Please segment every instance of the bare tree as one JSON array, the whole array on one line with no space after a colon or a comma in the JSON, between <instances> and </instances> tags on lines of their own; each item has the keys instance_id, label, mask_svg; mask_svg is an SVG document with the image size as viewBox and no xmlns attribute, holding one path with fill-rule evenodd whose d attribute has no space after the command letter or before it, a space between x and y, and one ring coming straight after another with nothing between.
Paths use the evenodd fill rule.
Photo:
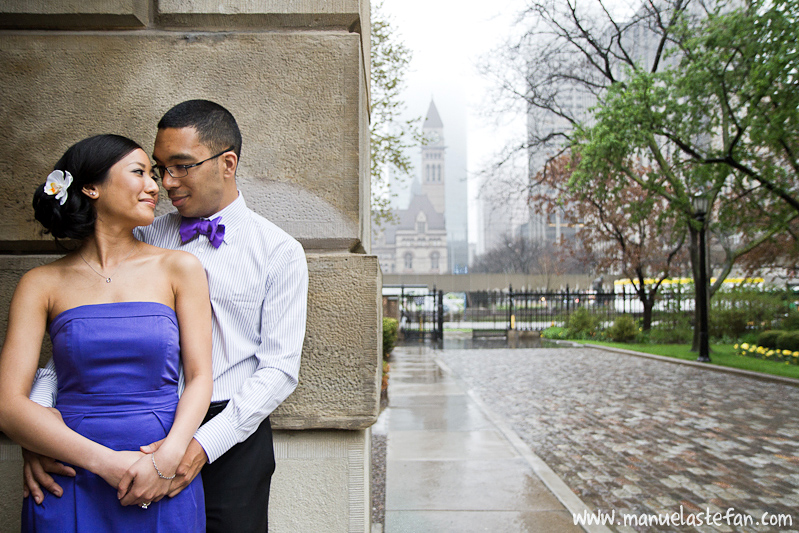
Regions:
<instances>
[{"instance_id":1,"label":"bare tree","mask_svg":"<svg viewBox=\"0 0 799 533\"><path fill-rule=\"evenodd\" d=\"M470 269L471 273L511 273L547 276L578 272L582 273L586 270L568 253L551 242L532 240L524 236L512 236L508 234L504 234L499 244L492 249L475 258Z\"/></svg>"},{"instance_id":2,"label":"bare tree","mask_svg":"<svg viewBox=\"0 0 799 533\"><path fill-rule=\"evenodd\" d=\"M507 147L495 162L494 170L500 168L519 151L553 160L573 143L575 127L590 119L589 109L613 84L622 81L624 70L656 72L661 66L674 29L691 0L640 1L634 11L618 12L612 8L619 3L602 0L581 3L576 0L531 0L517 21L517 27L523 28L521 35L510 41L482 64L482 72L494 81L497 91L491 113L523 109L529 116L528 135L521 143Z\"/></svg>"},{"instance_id":3,"label":"bare tree","mask_svg":"<svg viewBox=\"0 0 799 533\"><path fill-rule=\"evenodd\" d=\"M574 255L583 257L585 262L592 262L600 272L621 273L630 281L643 307L643 330L651 329L653 308L661 286L687 257L686 240L687 230L663 198L644 189L634 182L610 195L601 186L601 179L592 187L573 189L569 184L576 161L565 154L549 163L539 178L547 187L547 193L532 197L531 202L541 214L558 210L571 226L578 228L573 239L564 242ZM647 169L639 166L638 172L645 173Z\"/></svg>"}]
</instances>

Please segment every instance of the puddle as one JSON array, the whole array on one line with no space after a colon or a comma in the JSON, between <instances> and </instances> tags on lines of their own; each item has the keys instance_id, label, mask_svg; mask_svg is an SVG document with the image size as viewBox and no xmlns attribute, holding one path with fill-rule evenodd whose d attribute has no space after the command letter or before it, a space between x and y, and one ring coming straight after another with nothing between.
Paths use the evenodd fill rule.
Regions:
<instances>
[{"instance_id":1,"label":"puddle","mask_svg":"<svg viewBox=\"0 0 799 533\"><path fill-rule=\"evenodd\" d=\"M565 347L548 339L535 338L505 339L506 338L474 338L470 337L466 338L449 338L445 335L443 346L443 350L452 349L520 349Z\"/></svg>"},{"instance_id":2,"label":"puddle","mask_svg":"<svg viewBox=\"0 0 799 533\"><path fill-rule=\"evenodd\" d=\"M502 336L474 336L472 332L445 332L443 343L439 342L435 343L428 339L410 340L399 343L407 350L416 347L420 349L429 348L446 350L451 349L523 349L548 348L563 348L572 347L570 343L560 343L535 336L527 336L521 335L517 337L506 338Z\"/></svg>"}]
</instances>

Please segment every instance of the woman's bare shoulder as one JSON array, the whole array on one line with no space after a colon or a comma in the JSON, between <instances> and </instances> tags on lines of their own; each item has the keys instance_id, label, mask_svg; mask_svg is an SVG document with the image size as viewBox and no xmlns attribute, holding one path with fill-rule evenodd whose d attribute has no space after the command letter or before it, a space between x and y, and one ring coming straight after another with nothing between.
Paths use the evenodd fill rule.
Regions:
<instances>
[{"instance_id":1,"label":"woman's bare shoulder","mask_svg":"<svg viewBox=\"0 0 799 533\"><path fill-rule=\"evenodd\" d=\"M64 279L74 267L74 257L70 254L49 263L35 267L25 273L21 279L22 282L41 284L61 283Z\"/></svg>"},{"instance_id":2,"label":"woman's bare shoulder","mask_svg":"<svg viewBox=\"0 0 799 533\"><path fill-rule=\"evenodd\" d=\"M35 267L28 271L21 277L16 289L16 293L26 298L34 298L49 301L50 298L59 287L63 287L69 282L69 274L74 268L74 258L68 255L50 263Z\"/></svg>"}]
</instances>

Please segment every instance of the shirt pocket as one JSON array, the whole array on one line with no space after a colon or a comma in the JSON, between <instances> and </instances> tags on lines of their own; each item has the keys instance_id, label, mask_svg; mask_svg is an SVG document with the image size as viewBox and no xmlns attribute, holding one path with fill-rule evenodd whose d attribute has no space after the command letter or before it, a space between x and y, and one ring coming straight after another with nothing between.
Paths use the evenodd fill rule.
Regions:
<instances>
[{"instance_id":1,"label":"shirt pocket","mask_svg":"<svg viewBox=\"0 0 799 533\"><path fill-rule=\"evenodd\" d=\"M229 333L235 330L236 335L255 341L259 338L261 327L261 310L264 299L264 291L252 282L238 284L232 283L228 280L224 283L216 285L211 291L211 300L215 316L223 328L227 328Z\"/></svg>"},{"instance_id":2,"label":"shirt pocket","mask_svg":"<svg viewBox=\"0 0 799 533\"><path fill-rule=\"evenodd\" d=\"M252 309L260 306L265 296L265 281L260 280L260 276L253 275L252 270L245 267L232 269L224 275L214 276L209 279L209 289L211 300L215 305L230 306L241 308Z\"/></svg>"}]
</instances>

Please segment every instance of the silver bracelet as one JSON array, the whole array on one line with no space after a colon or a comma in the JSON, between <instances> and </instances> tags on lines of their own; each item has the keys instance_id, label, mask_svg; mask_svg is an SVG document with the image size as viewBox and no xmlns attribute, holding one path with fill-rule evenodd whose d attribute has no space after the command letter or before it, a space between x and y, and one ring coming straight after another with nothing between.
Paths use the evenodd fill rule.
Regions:
<instances>
[{"instance_id":1,"label":"silver bracelet","mask_svg":"<svg viewBox=\"0 0 799 533\"><path fill-rule=\"evenodd\" d=\"M154 454L153 452L151 455L152 462L155 469L159 477L160 478L166 480L171 480L175 478L177 474L174 474L170 477L164 476L157 466L155 461Z\"/></svg>"}]
</instances>

